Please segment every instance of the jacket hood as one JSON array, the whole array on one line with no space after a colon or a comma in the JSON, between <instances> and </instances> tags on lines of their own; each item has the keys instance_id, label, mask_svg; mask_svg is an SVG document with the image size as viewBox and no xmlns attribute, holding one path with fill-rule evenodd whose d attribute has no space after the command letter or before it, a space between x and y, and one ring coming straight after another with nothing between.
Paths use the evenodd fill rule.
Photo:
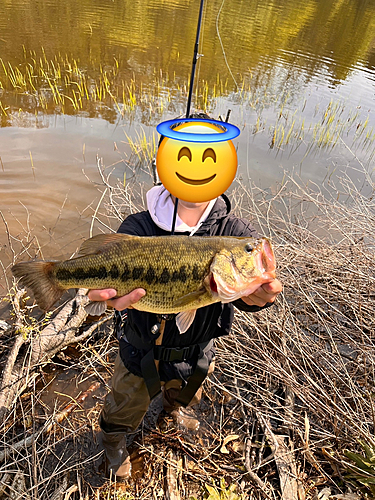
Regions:
<instances>
[{"instance_id":1,"label":"jacket hood","mask_svg":"<svg viewBox=\"0 0 375 500\"><path fill-rule=\"evenodd\" d=\"M162 229L167 231L171 231L173 218L174 206L171 195L162 184L159 186L155 186L148 191L146 195L147 203L147 207L151 217L155 224ZM215 199L210 201L206 209L202 215L196 226L192 227L183 222L177 214L175 232L188 232L191 236L198 231L206 222L211 216L213 210L217 203L217 199Z\"/></svg>"},{"instance_id":2,"label":"jacket hood","mask_svg":"<svg viewBox=\"0 0 375 500\"><path fill-rule=\"evenodd\" d=\"M231 204L228 198L225 194L223 194L217 198L208 216L205 221L200 225L199 232L208 230L207 229L213 225L213 223L221 219L223 219L229 215L231 210Z\"/></svg>"}]
</instances>

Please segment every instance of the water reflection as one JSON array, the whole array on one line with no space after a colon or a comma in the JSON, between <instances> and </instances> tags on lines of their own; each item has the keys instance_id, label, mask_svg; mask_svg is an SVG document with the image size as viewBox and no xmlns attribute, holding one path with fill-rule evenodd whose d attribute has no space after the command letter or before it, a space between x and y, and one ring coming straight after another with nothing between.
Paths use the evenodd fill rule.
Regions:
<instances>
[{"instance_id":1,"label":"water reflection","mask_svg":"<svg viewBox=\"0 0 375 500\"><path fill-rule=\"evenodd\" d=\"M1 82L5 89L12 90L12 83L5 73L11 73L8 63L25 74L27 64L35 68L44 60L66 58L93 78L98 78L103 71L113 68L115 58L118 69L117 79L113 83L114 87L130 80L134 73L138 83L154 84L154 70L161 70L170 76L170 82L186 83L190 68L199 5L196 0L153 2L142 0L133 3L128 0L98 1L85 0L61 2L56 1L0 0L1 57L5 64L0 73ZM317 80L322 87L328 83L332 88L345 81L353 70L359 66L373 74L375 19L375 7L374 3L357 0L306 0L290 0L282 3L274 1L242 0L225 1L220 12L221 0L212 0L206 4L201 46L204 57L199 70L200 79L206 81L211 91L219 73L223 81L228 80L228 87L233 90L235 86L224 60L219 39L220 35L230 69L238 80L251 78L252 86L282 86L284 82L269 70L278 64L288 69L286 78L294 82L294 88L305 87L312 80ZM5 103L15 107L19 105L28 110L39 106L29 97L33 92L29 89L29 95L14 103L9 95L5 94ZM32 75L30 79L40 86L49 87L48 79L40 81Z\"/></svg>"}]
</instances>

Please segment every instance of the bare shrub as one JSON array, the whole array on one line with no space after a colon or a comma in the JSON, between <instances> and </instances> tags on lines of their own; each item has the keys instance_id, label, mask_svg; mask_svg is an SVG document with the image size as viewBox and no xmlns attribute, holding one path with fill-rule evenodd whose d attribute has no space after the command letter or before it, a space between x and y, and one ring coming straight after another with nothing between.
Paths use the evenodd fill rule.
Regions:
<instances>
[{"instance_id":1,"label":"bare shrub","mask_svg":"<svg viewBox=\"0 0 375 500\"><path fill-rule=\"evenodd\" d=\"M358 188L347 174L327 190L312 184L305 185L295 177L288 177L274 193L238 184L232 195L235 212L255 222L261 234L271 238L278 262L278 275L285 288L274 306L255 314L236 312L232 335L217 341L217 368L213 378L205 384L204 398L198 410L202 425L202 435L190 439L173 431L164 433L157 430L151 413L131 439L133 465L138 463L135 478L118 494L111 484L103 481L95 465L99 452L96 446L97 418L108 385L117 345L109 327L94 336L83 337L79 325L75 325L78 343L70 353L53 351L57 372L72 375L78 389L70 399L77 402L65 420L57 421L57 415L64 415L66 400L57 395L54 408L42 399L49 391L46 362L28 366L27 394L17 393L11 410L2 424L4 451L0 473L0 497L14 490L22 498L123 498L150 498L160 490L176 496L176 488L182 498L201 495L202 487L216 480L216 491L231 483L237 486L236 494L249 498L316 498L318 488L327 485L337 494L347 489L347 473L350 462L343 450L360 450L359 441L375 446L373 395L374 391L375 273L375 218L374 183L365 174L366 190ZM114 230L126 215L144 207L144 188L135 175L126 182L112 184L111 175L97 159L102 182L100 202L93 210L91 232ZM18 348L32 345L16 335L32 309L21 302L13 329L2 332L2 362L9 357L18 367L34 357ZM78 387L86 381L100 381L102 391L90 407L82 407ZM27 322L31 339L35 335L33 323Z\"/></svg>"}]
</instances>

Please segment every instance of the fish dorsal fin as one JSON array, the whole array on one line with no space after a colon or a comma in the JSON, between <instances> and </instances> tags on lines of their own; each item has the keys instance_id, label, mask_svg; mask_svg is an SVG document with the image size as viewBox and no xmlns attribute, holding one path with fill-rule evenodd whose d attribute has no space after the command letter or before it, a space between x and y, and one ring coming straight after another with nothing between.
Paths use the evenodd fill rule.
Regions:
<instances>
[{"instance_id":1,"label":"fish dorsal fin","mask_svg":"<svg viewBox=\"0 0 375 500\"><path fill-rule=\"evenodd\" d=\"M107 245L133 238L133 236L125 234L115 233L111 233L109 234L100 234L86 240L82 244L78 252L77 257L81 257L98 253Z\"/></svg>"},{"instance_id":2,"label":"fish dorsal fin","mask_svg":"<svg viewBox=\"0 0 375 500\"><path fill-rule=\"evenodd\" d=\"M178 299L173 303L173 307L176 308L188 305L189 304L200 298L203 294L207 293L207 291L203 286L202 288L193 292L187 294L183 296Z\"/></svg>"},{"instance_id":3,"label":"fish dorsal fin","mask_svg":"<svg viewBox=\"0 0 375 500\"><path fill-rule=\"evenodd\" d=\"M186 332L193 322L195 318L196 312L195 308L194 310L183 311L176 316L176 324L179 330L180 334L182 334Z\"/></svg>"}]
</instances>

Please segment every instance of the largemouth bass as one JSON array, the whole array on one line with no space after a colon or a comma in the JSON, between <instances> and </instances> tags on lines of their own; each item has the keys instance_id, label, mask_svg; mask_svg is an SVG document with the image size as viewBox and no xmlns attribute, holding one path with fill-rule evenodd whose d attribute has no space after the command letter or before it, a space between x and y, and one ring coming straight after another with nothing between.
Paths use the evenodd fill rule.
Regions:
<instances>
[{"instance_id":1,"label":"largemouth bass","mask_svg":"<svg viewBox=\"0 0 375 500\"><path fill-rule=\"evenodd\" d=\"M245 237L190 237L186 236L140 237L121 234L96 235L83 243L77 257L63 261L38 261L20 262L12 267L12 273L25 286L31 289L38 304L42 309L47 310L58 300L66 289L75 288L103 289L110 288L117 289L117 296L126 295L136 288L144 288L147 294L132 306L139 310L161 314L178 314L177 323L181 332L186 331L194 318L196 309L217 302L229 302L251 294L264 283L272 281L275 276L275 259L270 243L266 238L257 239Z\"/></svg>"}]
</instances>

